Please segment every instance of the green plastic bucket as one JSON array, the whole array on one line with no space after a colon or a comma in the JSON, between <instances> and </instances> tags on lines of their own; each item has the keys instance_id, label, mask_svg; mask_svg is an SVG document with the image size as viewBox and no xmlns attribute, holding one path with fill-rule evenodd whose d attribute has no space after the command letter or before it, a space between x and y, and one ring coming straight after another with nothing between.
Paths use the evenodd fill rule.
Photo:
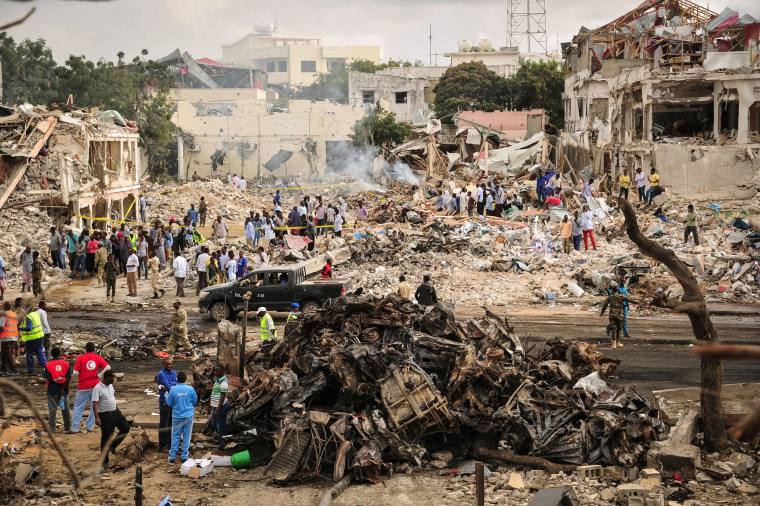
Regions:
<instances>
[{"instance_id":1,"label":"green plastic bucket","mask_svg":"<svg viewBox=\"0 0 760 506\"><path fill-rule=\"evenodd\" d=\"M232 455L231 459L232 467L237 469L246 468L250 467L250 454L248 450L241 452Z\"/></svg>"}]
</instances>

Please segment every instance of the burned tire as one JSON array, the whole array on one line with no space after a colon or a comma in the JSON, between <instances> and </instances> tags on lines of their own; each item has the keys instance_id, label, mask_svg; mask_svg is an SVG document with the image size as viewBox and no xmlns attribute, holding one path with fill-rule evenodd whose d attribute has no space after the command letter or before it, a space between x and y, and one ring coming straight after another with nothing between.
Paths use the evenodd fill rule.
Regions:
<instances>
[{"instance_id":1,"label":"burned tire","mask_svg":"<svg viewBox=\"0 0 760 506\"><path fill-rule=\"evenodd\" d=\"M209 315L211 320L218 321L225 320L229 319L230 315L230 309L228 305L223 301L219 301L212 304L209 310Z\"/></svg>"},{"instance_id":2,"label":"burned tire","mask_svg":"<svg viewBox=\"0 0 760 506\"><path fill-rule=\"evenodd\" d=\"M302 305L301 310L304 313L312 313L317 311L321 308L321 304L319 302L315 301L307 301Z\"/></svg>"}]
</instances>

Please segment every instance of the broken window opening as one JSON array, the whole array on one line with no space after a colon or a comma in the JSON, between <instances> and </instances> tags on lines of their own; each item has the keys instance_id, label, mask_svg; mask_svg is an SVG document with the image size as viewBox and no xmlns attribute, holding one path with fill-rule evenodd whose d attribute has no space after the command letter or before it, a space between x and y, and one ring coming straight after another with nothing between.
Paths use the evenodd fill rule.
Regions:
<instances>
[{"instance_id":1,"label":"broken window opening","mask_svg":"<svg viewBox=\"0 0 760 506\"><path fill-rule=\"evenodd\" d=\"M589 113L589 117L593 119L597 118L603 120L607 120L608 102L608 98L596 98L591 101Z\"/></svg>"},{"instance_id":2,"label":"broken window opening","mask_svg":"<svg viewBox=\"0 0 760 506\"><path fill-rule=\"evenodd\" d=\"M708 140L712 135L714 113L712 103L690 104L660 105L653 107L652 129L653 139L684 137L694 137Z\"/></svg>"},{"instance_id":3,"label":"broken window opening","mask_svg":"<svg viewBox=\"0 0 760 506\"><path fill-rule=\"evenodd\" d=\"M643 111L640 109L635 109L634 112L634 139L638 140L642 140L643 136Z\"/></svg>"},{"instance_id":4,"label":"broken window opening","mask_svg":"<svg viewBox=\"0 0 760 506\"><path fill-rule=\"evenodd\" d=\"M579 97L577 100L578 108L578 112L579 118L581 118L585 117L584 99Z\"/></svg>"},{"instance_id":5,"label":"broken window opening","mask_svg":"<svg viewBox=\"0 0 760 506\"><path fill-rule=\"evenodd\" d=\"M757 101L751 105L749 109L749 132L750 142L755 143L760 142L760 101Z\"/></svg>"},{"instance_id":6,"label":"broken window opening","mask_svg":"<svg viewBox=\"0 0 760 506\"><path fill-rule=\"evenodd\" d=\"M738 130L739 108L739 100L729 100L721 103L719 108L720 114L720 129L721 137L733 138L737 136Z\"/></svg>"},{"instance_id":7,"label":"broken window opening","mask_svg":"<svg viewBox=\"0 0 760 506\"><path fill-rule=\"evenodd\" d=\"M395 95L395 103L398 104L405 104L407 103L407 99L408 93L406 92L396 92Z\"/></svg>"},{"instance_id":8,"label":"broken window opening","mask_svg":"<svg viewBox=\"0 0 760 506\"><path fill-rule=\"evenodd\" d=\"M364 91L363 90L362 95L363 104L373 104L374 102L375 96L375 92L373 91Z\"/></svg>"},{"instance_id":9,"label":"broken window opening","mask_svg":"<svg viewBox=\"0 0 760 506\"><path fill-rule=\"evenodd\" d=\"M304 60L302 61L301 62L301 72L306 73L313 73L317 72L317 68L316 61L310 61Z\"/></svg>"}]
</instances>

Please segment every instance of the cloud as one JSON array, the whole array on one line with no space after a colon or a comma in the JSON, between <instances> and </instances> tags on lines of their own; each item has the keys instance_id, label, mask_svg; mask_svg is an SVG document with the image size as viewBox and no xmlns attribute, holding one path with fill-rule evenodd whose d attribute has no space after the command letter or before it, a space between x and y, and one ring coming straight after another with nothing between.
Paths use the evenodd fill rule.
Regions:
<instances>
[{"instance_id":1,"label":"cloud","mask_svg":"<svg viewBox=\"0 0 760 506\"><path fill-rule=\"evenodd\" d=\"M130 58L147 48L151 57L159 58L179 47L196 57L220 58L222 52L221 45L235 42L251 32L255 23L275 21L275 11L281 33L321 34L326 44L380 45L385 57L428 62L430 25L433 33L433 50L440 65L449 63L442 53L456 50L458 40L491 39L496 48L506 44L507 4L506 0L386 0L382 3L368 0L284 0L276 4L261 0L124 0L108 2L56 1L34 1L38 11L25 23L8 31L16 39L43 37L52 49L57 61L62 62L71 54L83 54L94 60L103 57L114 60L117 51L124 50ZM616 2L577 0L573 2L547 1L547 39L549 51L556 49L559 42L570 41L582 25L592 28L605 24L637 6L641 0L620 0ZM710 4L711 9L718 12L728 5L760 17L757 0L729 0ZM27 12L30 3L0 2L0 19L18 19Z\"/></svg>"}]
</instances>

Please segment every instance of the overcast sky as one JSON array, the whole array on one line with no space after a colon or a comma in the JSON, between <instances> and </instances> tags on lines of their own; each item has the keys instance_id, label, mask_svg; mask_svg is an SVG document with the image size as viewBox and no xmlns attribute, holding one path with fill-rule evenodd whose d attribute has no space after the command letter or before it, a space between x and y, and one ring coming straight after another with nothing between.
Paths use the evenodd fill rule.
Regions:
<instances>
[{"instance_id":1,"label":"overcast sky","mask_svg":"<svg viewBox=\"0 0 760 506\"><path fill-rule=\"evenodd\" d=\"M119 0L104 2L41 0L22 2L0 0L0 19L4 23L21 17L34 5L37 9L30 19L8 31L15 39L44 38L53 50L56 61L62 64L69 54L82 54L91 59L105 58L114 60L117 52L123 50L129 59L145 48L151 58L159 58L179 48L197 58L221 58L221 44L230 44L251 33L254 23L278 21L280 34L320 34L327 45L379 45L385 58L418 59L428 64L429 28L432 24L433 54L455 51L459 40L491 39L497 48L506 44L507 0L281 0L277 2L254 0ZM547 0L547 34L549 50L557 49L557 41L569 41L582 25L592 28L605 24L638 5L642 0ZM760 7L757 0L709 1L710 9L719 12L727 5L760 18ZM448 59L438 55L438 65L448 65Z\"/></svg>"}]
</instances>

